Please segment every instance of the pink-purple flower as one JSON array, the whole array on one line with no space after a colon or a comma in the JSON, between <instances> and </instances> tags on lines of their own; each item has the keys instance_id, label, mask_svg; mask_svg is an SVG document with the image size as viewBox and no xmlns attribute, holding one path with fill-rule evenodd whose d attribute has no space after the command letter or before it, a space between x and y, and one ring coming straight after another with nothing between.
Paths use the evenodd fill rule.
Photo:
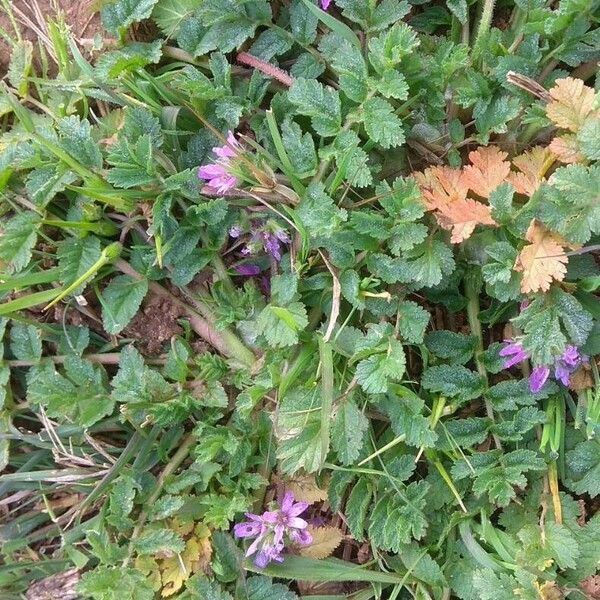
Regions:
<instances>
[{"instance_id":1,"label":"pink-purple flower","mask_svg":"<svg viewBox=\"0 0 600 600\"><path fill-rule=\"evenodd\" d=\"M246 552L246 557L255 555L254 562L257 567L264 568L272 561L283 562L283 551L287 540L302 545L309 545L312 541L312 537L306 530L309 523L298 517L308 509L309 504L305 502L295 502L293 492L287 492L284 497L278 510L265 512L261 515L246 513L248 521L236 524L234 528L234 535L239 538L255 538Z\"/></svg>"},{"instance_id":2,"label":"pink-purple flower","mask_svg":"<svg viewBox=\"0 0 600 600\"><path fill-rule=\"evenodd\" d=\"M587 358L580 353L576 346L572 345L568 345L562 355L556 358L553 365L544 365L536 366L532 371L529 378L530 388L533 393L539 392L548 379L551 373L551 367L554 366L554 378L567 387L570 382L570 377ZM504 368L509 368L529 358L529 355L523 347L521 343L513 340L507 342L500 352L500 356L506 359L504 363Z\"/></svg>"},{"instance_id":3,"label":"pink-purple flower","mask_svg":"<svg viewBox=\"0 0 600 600\"><path fill-rule=\"evenodd\" d=\"M218 194L222 195L237 185L238 181L237 177L231 173L231 160L235 158L241 147L233 133L229 131L227 137L227 144L220 147L215 147L211 150L219 159L212 164L201 166L198 171L198 177L207 181L206 185Z\"/></svg>"},{"instance_id":4,"label":"pink-purple flower","mask_svg":"<svg viewBox=\"0 0 600 600\"><path fill-rule=\"evenodd\" d=\"M283 250L283 245L291 243L290 235L274 221L267 221L266 223L260 222L254 222L250 229L250 236L246 243L240 250L241 254L245 256L252 255L262 250L270 255L277 261L281 261ZM236 225L230 228L229 233L230 237L237 239L244 233L241 227Z\"/></svg>"},{"instance_id":5,"label":"pink-purple flower","mask_svg":"<svg viewBox=\"0 0 600 600\"><path fill-rule=\"evenodd\" d=\"M326 11L329 7L331 2L331 0L321 0L320 5L321 3L321 8Z\"/></svg>"}]
</instances>

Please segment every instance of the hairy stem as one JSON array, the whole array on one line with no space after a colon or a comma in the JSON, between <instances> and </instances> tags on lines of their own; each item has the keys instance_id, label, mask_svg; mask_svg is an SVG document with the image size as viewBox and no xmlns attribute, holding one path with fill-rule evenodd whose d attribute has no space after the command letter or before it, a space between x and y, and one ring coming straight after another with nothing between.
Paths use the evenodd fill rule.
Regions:
<instances>
[{"instance_id":1,"label":"hairy stem","mask_svg":"<svg viewBox=\"0 0 600 600\"><path fill-rule=\"evenodd\" d=\"M465 279L465 294L468 300L467 309L467 314L471 332L477 338L477 342L475 354L475 362L479 373L484 380L486 385L488 384L488 375L482 357L484 350L483 337L481 325L479 318L480 307L479 302L479 296L481 285L480 274L468 273ZM495 420L492 405L486 398L484 401L486 413L488 417L493 423ZM497 448L501 449L502 447L500 440L496 434L492 435Z\"/></svg>"}]
</instances>

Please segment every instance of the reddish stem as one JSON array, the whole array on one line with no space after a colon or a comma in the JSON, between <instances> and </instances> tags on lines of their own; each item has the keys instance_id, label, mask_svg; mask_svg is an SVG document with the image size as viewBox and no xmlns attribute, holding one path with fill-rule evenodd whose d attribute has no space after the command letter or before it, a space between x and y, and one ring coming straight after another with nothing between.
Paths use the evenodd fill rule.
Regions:
<instances>
[{"instance_id":1,"label":"reddish stem","mask_svg":"<svg viewBox=\"0 0 600 600\"><path fill-rule=\"evenodd\" d=\"M277 80L289 87L294 83L294 79L286 72L281 69L254 56L245 52L237 54L237 61L241 63L252 67Z\"/></svg>"}]
</instances>

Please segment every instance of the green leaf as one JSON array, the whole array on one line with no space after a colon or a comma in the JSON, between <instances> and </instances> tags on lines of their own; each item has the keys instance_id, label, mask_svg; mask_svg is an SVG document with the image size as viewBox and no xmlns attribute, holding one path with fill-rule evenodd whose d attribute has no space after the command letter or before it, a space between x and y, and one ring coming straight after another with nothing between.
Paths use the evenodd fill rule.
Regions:
<instances>
[{"instance_id":1,"label":"green leaf","mask_svg":"<svg viewBox=\"0 0 600 600\"><path fill-rule=\"evenodd\" d=\"M100 13L104 27L112 34L118 36L120 32L127 29L134 23L150 17L154 6L158 0L117 0L109 4L104 5Z\"/></svg>"},{"instance_id":2,"label":"green leaf","mask_svg":"<svg viewBox=\"0 0 600 600\"><path fill-rule=\"evenodd\" d=\"M57 126L60 142L60 146L70 155L84 166L98 169L102 167L103 163L102 155L97 143L92 139L90 123L86 120L80 120L76 115L59 119Z\"/></svg>"},{"instance_id":3,"label":"green leaf","mask_svg":"<svg viewBox=\"0 0 600 600\"><path fill-rule=\"evenodd\" d=\"M160 553L173 553L178 554L184 551L185 545L183 540L175 531L164 528L146 528L134 542L134 546L137 552L142 555L150 555Z\"/></svg>"},{"instance_id":4,"label":"green leaf","mask_svg":"<svg viewBox=\"0 0 600 600\"><path fill-rule=\"evenodd\" d=\"M447 360L452 363L459 364L465 364L473 357L477 344L477 340L476 336L456 333L452 331L441 330L428 333L425 337L425 344L429 350L433 354L437 357Z\"/></svg>"},{"instance_id":5,"label":"green leaf","mask_svg":"<svg viewBox=\"0 0 600 600\"><path fill-rule=\"evenodd\" d=\"M374 89L387 98L394 98L398 100L407 100L409 93L409 88L405 76L400 72L394 69L388 69L382 73L381 79L371 79L369 82L369 86Z\"/></svg>"},{"instance_id":6,"label":"green leaf","mask_svg":"<svg viewBox=\"0 0 600 600\"><path fill-rule=\"evenodd\" d=\"M577 133L577 138L579 151L589 160L595 161L600 160L600 118L587 118L582 126Z\"/></svg>"},{"instance_id":7,"label":"green leaf","mask_svg":"<svg viewBox=\"0 0 600 600\"><path fill-rule=\"evenodd\" d=\"M61 243L57 251L58 263L61 270L60 280L65 287L69 286L88 271L101 257L101 251L100 240L94 236L90 235L83 238L68 238ZM85 283L73 291L74 295L81 294L85 287Z\"/></svg>"},{"instance_id":8,"label":"green leaf","mask_svg":"<svg viewBox=\"0 0 600 600\"><path fill-rule=\"evenodd\" d=\"M297 600L298 596L294 593L288 590L287 586L277 583L273 583L271 579L266 577L258 576L247 579L246 584L246 600Z\"/></svg>"},{"instance_id":9,"label":"green leaf","mask_svg":"<svg viewBox=\"0 0 600 600\"><path fill-rule=\"evenodd\" d=\"M486 246L485 251L491 260L482 266L482 275L487 285L486 289L490 295L496 298L502 302L506 302L518 298L520 291L520 275L513 269L518 253L514 247L506 242L497 242Z\"/></svg>"},{"instance_id":10,"label":"green leaf","mask_svg":"<svg viewBox=\"0 0 600 600\"><path fill-rule=\"evenodd\" d=\"M289 37L278 30L272 29L266 29L257 38L249 49L250 54L264 61L270 61L274 58L288 52L294 43Z\"/></svg>"},{"instance_id":11,"label":"green leaf","mask_svg":"<svg viewBox=\"0 0 600 600\"><path fill-rule=\"evenodd\" d=\"M279 306L267 305L260 314L257 320L257 332L265 337L269 345L277 348L295 345L298 341L298 333L308 326L308 320L306 310L303 304L299 302L293 302L284 308Z\"/></svg>"},{"instance_id":12,"label":"green leaf","mask_svg":"<svg viewBox=\"0 0 600 600\"><path fill-rule=\"evenodd\" d=\"M342 13L344 17L357 23L366 31L378 31L400 20L407 15L410 9L406 1L392 0L384 0L376 5L376 2L366 2L359 0L337 0L336 5L344 10Z\"/></svg>"},{"instance_id":13,"label":"green leaf","mask_svg":"<svg viewBox=\"0 0 600 600\"><path fill-rule=\"evenodd\" d=\"M55 166L49 167L42 167L31 170L27 175L25 186L29 197L38 207L43 208L60 192L64 191L67 185L74 183L77 179L77 175L72 171L60 163Z\"/></svg>"},{"instance_id":14,"label":"green leaf","mask_svg":"<svg viewBox=\"0 0 600 600\"><path fill-rule=\"evenodd\" d=\"M348 498L344 512L349 529L353 537L360 543L364 540L364 532L367 513L371 504L372 494L371 486L367 478L361 477L353 488Z\"/></svg>"},{"instance_id":15,"label":"green leaf","mask_svg":"<svg viewBox=\"0 0 600 600\"><path fill-rule=\"evenodd\" d=\"M491 192L489 199L489 201L492 211L492 216L497 223L504 224L508 223L511 219L513 210L513 203L514 189L510 183L503 183ZM498 244L505 244L503 241Z\"/></svg>"},{"instance_id":16,"label":"green leaf","mask_svg":"<svg viewBox=\"0 0 600 600\"><path fill-rule=\"evenodd\" d=\"M202 4L202 0L158 0L152 12L152 18L165 36L170 38L176 36L182 24L188 19L193 16L197 8Z\"/></svg>"},{"instance_id":17,"label":"green leaf","mask_svg":"<svg viewBox=\"0 0 600 600\"><path fill-rule=\"evenodd\" d=\"M545 386L543 391L534 394L530 391L530 387L528 379L514 380L503 381L491 387L486 391L485 396L491 403L495 410L502 411L511 411L516 410L520 406L534 405L537 401L547 397L546 388L549 386Z\"/></svg>"},{"instance_id":18,"label":"green leaf","mask_svg":"<svg viewBox=\"0 0 600 600\"><path fill-rule=\"evenodd\" d=\"M546 413L532 406L519 409L510 419L497 423L492 426L492 431L502 440L514 442L521 441L526 433L536 426L546 421Z\"/></svg>"},{"instance_id":19,"label":"green leaf","mask_svg":"<svg viewBox=\"0 0 600 600\"><path fill-rule=\"evenodd\" d=\"M330 34L322 38L319 45L319 49L324 56L327 56L329 62L337 74L339 78L340 89L353 101L359 103L363 102L366 98L367 94L367 66L363 58L359 48L334 33Z\"/></svg>"},{"instance_id":20,"label":"green leaf","mask_svg":"<svg viewBox=\"0 0 600 600\"><path fill-rule=\"evenodd\" d=\"M296 210L298 216L310 236L314 238L323 237L328 238L347 218L347 212L343 209L339 209L332 198L326 193L323 184L319 182L314 182L309 185L304 196Z\"/></svg>"},{"instance_id":21,"label":"green leaf","mask_svg":"<svg viewBox=\"0 0 600 600\"><path fill-rule=\"evenodd\" d=\"M60 374L52 363L44 362L30 369L27 378L27 398L33 404L44 406L49 417L76 423L83 427L88 427L113 412L114 404L106 388L106 374L101 366L93 364L74 355L68 355L65 360L65 375Z\"/></svg>"},{"instance_id":22,"label":"green leaf","mask_svg":"<svg viewBox=\"0 0 600 600\"><path fill-rule=\"evenodd\" d=\"M403 437L406 444L417 447L432 447L438 438L437 434L431 430L429 420L423 415L424 407L424 401L412 392L395 393L389 393L385 399L379 402L382 410L389 416L392 430L396 436Z\"/></svg>"},{"instance_id":23,"label":"green leaf","mask_svg":"<svg viewBox=\"0 0 600 600\"><path fill-rule=\"evenodd\" d=\"M353 270L346 270L339 277L342 296L356 308L365 308L364 300L360 294L360 289L361 279L357 272Z\"/></svg>"},{"instance_id":24,"label":"green leaf","mask_svg":"<svg viewBox=\"0 0 600 600\"><path fill-rule=\"evenodd\" d=\"M291 474L301 469L309 473L320 469L326 457L323 453L323 446L321 436L321 415L322 409L320 388L314 388L309 390L295 389L287 393L280 403L275 427L280 440L277 453L282 471Z\"/></svg>"},{"instance_id":25,"label":"green leaf","mask_svg":"<svg viewBox=\"0 0 600 600\"><path fill-rule=\"evenodd\" d=\"M311 44L315 41L317 33L318 17L314 12L310 10L302 0L293 0L290 9L290 28L293 35L299 42L307 45Z\"/></svg>"},{"instance_id":26,"label":"green leaf","mask_svg":"<svg viewBox=\"0 0 600 600\"><path fill-rule=\"evenodd\" d=\"M366 432L369 424L369 420L357 406L353 399L349 398L340 405L337 410L333 421L331 433L332 435L332 445L337 454L342 465L350 465L354 463L358 457L364 444Z\"/></svg>"},{"instance_id":27,"label":"green leaf","mask_svg":"<svg viewBox=\"0 0 600 600\"><path fill-rule=\"evenodd\" d=\"M13 88L17 90L19 95L24 96L27 94L28 84L28 78L31 72L33 53L33 44L29 40L22 40L15 41L11 52L7 75L8 80Z\"/></svg>"},{"instance_id":28,"label":"green leaf","mask_svg":"<svg viewBox=\"0 0 600 600\"><path fill-rule=\"evenodd\" d=\"M299 125L290 118L286 118L281 125L281 132L283 143L291 163L299 178L301 179L314 173L317 166L317 156L313 139L309 133L303 133Z\"/></svg>"},{"instance_id":29,"label":"green leaf","mask_svg":"<svg viewBox=\"0 0 600 600\"><path fill-rule=\"evenodd\" d=\"M326 26L338 35L346 40L353 45L359 48L361 47L360 41L352 29L344 23L322 10L313 3L313 0L302 0L307 9L321 21Z\"/></svg>"},{"instance_id":30,"label":"green leaf","mask_svg":"<svg viewBox=\"0 0 600 600\"><path fill-rule=\"evenodd\" d=\"M453 272L455 264L452 251L445 243L437 239L432 239L418 245L404 253L404 272L402 281L409 282L409 281L424 287L432 287L438 285L444 277L449 275Z\"/></svg>"},{"instance_id":31,"label":"green leaf","mask_svg":"<svg viewBox=\"0 0 600 600\"><path fill-rule=\"evenodd\" d=\"M600 194L600 165L587 166L575 164L557 169L550 179L551 186L543 186L541 191L543 202L541 206L541 215L544 222L571 242L581 244L587 242L593 233L600 233L600 206L597 200Z\"/></svg>"},{"instance_id":32,"label":"green leaf","mask_svg":"<svg viewBox=\"0 0 600 600\"><path fill-rule=\"evenodd\" d=\"M204 574L198 573L186 581L186 587L189 592L191 598L202 600L233 600L233 597L227 592L222 589L219 583L209 581Z\"/></svg>"},{"instance_id":33,"label":"green leaf","mask_svg":"<svg viewBox=\"0 0 600 600\"><path fill-rule=\"evenodd\" d=\"M288 92L288 98L296 107L298 114L311 117L311 123L315 131L323 137L330 137L337 134L341 126L341 105L339 95L335 90L316 81L300 78L295 80Z\"/></svg>"},{"instance_id":34,"label":"green leaf","mask_svg":"<svg viewBox=\"0 0 600 600\"><path fill-rule=\"evenodd\" d=\"M518 115L521 108L519 101L516 97L502 95L496 98L478 102L473 112L473 115L481 143L486 143L491 133L503 133L507 131L507 123Z\"/></svg>"},{"instance_id":35,"label":"green leaf","mask_svg":"<svg viewBox=\"0 0 600 600\"><path fill-rule=\"evenodd\" d=\"M120 333L127 325L136 314L148 290L148 281L145 279L138 280L133 278L128 275L119 275L111 280L109 284L104 290L102 294L102 317L104 329L109 333L114 335Z\"/></svg>"},{"instance_id":36,"label":"green leaf","mask_svg":"<svg viewBox=\"0 0 600 600\"><path fill-rule=\"evenodd\" d=\"M452 467L452 474L455 479L460 479L470 476L475 476L473 491L477 497L487 494L491 503L496 503L500 506L507 506L516 495L515 487L525 487L528 482L524 474L530 471L539 471L547 469L545 463L533 450L520 449L502 455L492 452L477 454L467 459L461 459Z\"/></svg>"},{"instance_id":37,"label":"green leaf","mask_svg":"<svg viewBox=\"0 0 600 600\"><path fill-rule=\"evenodd\" d=\"M574 449L567 452L566 457L566 462L568 469L568 477L567 484L570 489L577 494L588 494L592 497L600 495L600 445L596 440L582 441L576 445Z\"/></svg>"},{"instance_id":38,"label":"green leaf","mask_svg":"<svg viewBox=\"0 0 600 600\"><path fill-rule=\"evenodd\" d=\"M478 593L477 598L481 600L514 600L515 596L515 591L519 586L517 581L511 576L507 574L498 574L490 569L481 569L476 571L473 576L473 584Z\"/></svg>"},{"instance_id":39,"label":"green leaf","mask_svg":"<svg viewBox=\"0 0 600 600\"><path fill-rule=\"evenodd\" d=\"M426 496L429 490L429 485L424 481L410 483L401 494L397 490L387 492L381 495L371 514L368 530L369 538L379 549L400 552L403 545L409 543L414 539L419 540L424 536L427 528L427 521L423 510L426 504Z\"/></svg>"},{"instance_id":40,"label":"green leaf","mask_svg":"<svg viewBox=\"0 0 600 600\"><path fill-rule=\"evenodd\" d=\"M77 588L80 593L94 600L153 600L154 592L146 576L136 569L121 567L110 567L101 565L83 574Z\"/></svg>"},{"instance_id":41,"label":"green leaf","mask_svg":"<svg viewBox=\"0 0 600 600\"><path fill-rule=\"evenodd\" d=\"M133 404L138 403L148 404L170 396L171 392L171 387L158 372L147 367L140 353L132 346L126 346L121 352L118 373L112 380L113 397L120 402Z\"/></svg>"},{"instance_id":42,"label":"green leaf","mask_svg":"<svg viewBox=\"0 0 600 600\"><path fill-rule=\"evenodd\" d=\"M119 50L103 53L95 64L95 68L96 76L104 82L108 82L121 76L144 68L150 64L156 64L161 60L162 54L162 40L157 40L151 43L133 42L128 44Z\"/></svg>"},{"instance_id":43,"label":"green leaf","mask_svg":"<svg viewBox=\"0 0 600 600\"><path fill-rule=\"evenodd\" d=\"M356 132L350 130L348 131L343 131L337 136L331 149L335 157L337 167L343 174L343 178L350 185L354 187L365 187L371 185L373 178L369 166L369 155L360 147L361 141Z\"/></svg>"},{"instance_id":44,"label":"green leaf","mask_svg":"<svg viewBox=\"0 0 600 600\"><path fill-rule=\"evenodd\" d=\"M368 58L375 70L381 75L386 71L394 68L407 56L412 53L419 44L416 31L404 23L398 22L393 25L389 30L378 37L371 38L368 45L369 53Z\"/></svg>"},{"instance_id":45,"label":"green leaf","mask_svg":"<svg viewBox=\"0 0 600 600\"><path fill-rule=\"evenodd\" d=\"M31 258L31 252L35 245L37 240L37 231L39 224L39 217L33 212L23 212L4 223L2 234L0 237L0 260L7 264L3 265L3 269L10 274L21 271L29 262Z\"/></svg>"},{"instance_id":46,"label":"green leaf","mask_svg":"<svg viewBox=\"0 0 600 600\"><path fill-rule=\"evenodd\" d=\"M110 525L122 531L125 531L133 527L134 523L129 517L133 509L136 490L140 487L131 476L126 475L122 475L112 484L110 492L106 520Z\"/></svg>"},{"instance_id":47,"label":"green leaf","mask_svg":"<svg viewBox=\"0 0 600 600\"><path fill-rule=\"evenodd\" d=\"M185 504L185 499L181 496L175 496L168 494L158 499L155 504L150 507L149 514L149 520L162 520L177 513L181 507Z\"/></svg>"},{"instance_id":48,"label":"green leaf","mask_svg":"<svg viewBox=\"0 0 600 600\"><path fill-rule=\"evenodd\" d=\"M142 135L133 142L126 139L120 139L112 146L106 159L113 168L109 169L106 177L107 181L117 187L126 189L150 184L156 181L157 177L153 156L153 141L150 135Z\"/></svg>"},{"instance_id":49,"label":"green leaf","mask_svg":"<svg viewBox=\"0 0 600 600\"><path fill-rule=\"evenodd\" d=\"M403 144L405 139L402 123L395 113L392 105L387 101L382 98L375 97L368 100L362 106L363 112L362 116L364 125L367 133L371 139L386 149L399 146Z\"/></svg>"},{"instance_id":50,"label":"green leaf","mask_svg":"<svg viewBox=\"0 0 600 600\"><path fill-rule=\"evenodd\" d=\"M405 301L399 304L398 312L399 326L399 330L402 337L407 343L419 344L423 342L425 331L429 323L430 317L429 312L415 302L409 301Z\"/></svg>"},{"instance_id":51,"label":"green leaf","mask_svg":"<svg viewBox=\"0 0 600 600\"><path fill-rule=\"evenodd\" d=\"M444 420L442 430L437 447L443 450L450 451L454 450L458 447L463 448L470 448L481 443L488 437L490 424L488 419L480 418L457 418L459 419Z\"/></svg>"},{"instance_id":52,"label":"green leaf","mask_svg":"<svg viewBox=\"0 0 600 600\"><path fill-rule=\"evenodd\" d=\"M466 23L468 19L468 6L466 0L446 0L446 4L448 8L454 15L462 24Z\"/></svg>"},{"instance_id":53,"label":"green leaf","mask_svg":"<svg viewBox=\"0 0 600 600\"><path fill-rule=\"evenodd\" d=\"M396 381L401 381L404 374L406 361L404 351L401 344L396 340L390 338L387 347L384 352L374 354L359 362L356 367L356 377L359 384L365 392L374 394L386 392L391 382Z\"/></svg>"},{"instance_id":54,"label":"green leaf","mask_svg":"<svg viewBox=\"0 0 600 600\"><path fill-rule=\"evenodd\" d=\"M12 326L10 333L10 348L13 355L20 360L39 361L42 354L42 344L40 331L36 326L15 322Z\"/></svg>"},{"instance_id":55,"label":"green leaf","mask_svg":"<svg viewBox=\"0 0 600 600\"><path fill-rule=\"evenodd\" d=\"M462 403L480 397L485 388L485 383L482 377L478 374L460 365L442 365L430 367L423 372L422 383L423 387L431 392L437 392L444 396L455 398Z\"/></svg>"}]
</instances>

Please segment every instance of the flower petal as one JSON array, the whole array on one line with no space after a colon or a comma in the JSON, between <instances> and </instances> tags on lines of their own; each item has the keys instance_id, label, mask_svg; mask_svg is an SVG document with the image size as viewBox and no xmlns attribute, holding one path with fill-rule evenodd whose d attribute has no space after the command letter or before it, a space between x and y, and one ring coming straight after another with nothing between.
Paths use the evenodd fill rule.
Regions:
<instances>
[{"instance_id":1,"label":"flower petal","mask_svg":"<svg viewBox=\"0 0 600 600\"><path fill-rule=\"evenodd\" d=\"M535 393L539 392L547 380L549 376L550 372L550 368L545 366L540 366L533 369L529 379L531 392Z\"/></svg>"}]
</instances>

